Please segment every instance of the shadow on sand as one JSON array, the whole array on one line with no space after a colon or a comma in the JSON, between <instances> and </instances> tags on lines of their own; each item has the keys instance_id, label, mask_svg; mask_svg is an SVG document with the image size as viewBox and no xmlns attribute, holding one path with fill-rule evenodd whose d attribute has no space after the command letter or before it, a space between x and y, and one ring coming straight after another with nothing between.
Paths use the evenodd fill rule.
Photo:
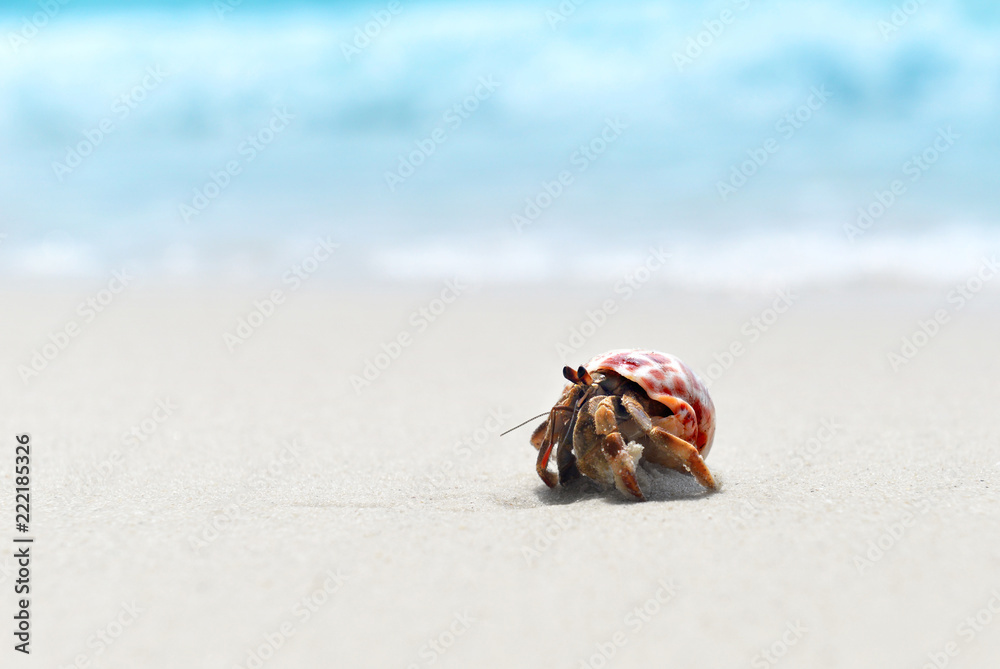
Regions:
<instances>
[{"instance_id":1,"label":"shadow on sand","mask_svg":"<svg viewBox=\"0 0 1000 669\"><path fill-rule=\"evenodd\" d=\"M647 502L663 502L689 500L704 498L719 492L705 489L690 475L643 461L636 472L638 480ZM630 504L634 502L612 487L606 487L584 477L551 490L543 485L536 489L535 494L540 502L547 505L566 505L585 500L599 499L614 504Z\"/></svg>"}]
</instances>

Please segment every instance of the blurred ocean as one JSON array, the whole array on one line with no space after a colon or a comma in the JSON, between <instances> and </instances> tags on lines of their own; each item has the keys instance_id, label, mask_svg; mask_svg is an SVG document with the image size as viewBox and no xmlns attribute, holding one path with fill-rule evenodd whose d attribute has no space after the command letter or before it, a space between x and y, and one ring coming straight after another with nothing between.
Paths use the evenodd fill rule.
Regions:
<instances>
[{"instance_id":1,"label":"blurred ocean","mask_svg":"<svg viewBox=\"0 0 1000 669\"><path fill-rule=\"evenodd\" d=\"M723 2L408 2L282 3L227 0L173 3L0 2L0 271L5 277L102 275L123 264L152 277L243 280L279 275L324 236L341 244L339 255L321 273L335 280L434 280L456 274L487 282L609 281L642 262L652 244L672 255L656 280L719 288L875 280L924 283L962 278L1000 248L997 158L1000 151L1000 5L994 2L729 1Z\"/></svg>"}]
</instances>

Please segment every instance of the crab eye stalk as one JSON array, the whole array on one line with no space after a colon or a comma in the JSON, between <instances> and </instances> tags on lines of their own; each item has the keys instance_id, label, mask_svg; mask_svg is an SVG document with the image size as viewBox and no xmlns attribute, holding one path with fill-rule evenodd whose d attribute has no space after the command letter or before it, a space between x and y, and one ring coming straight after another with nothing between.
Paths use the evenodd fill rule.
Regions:
<instances>
[{"instance_id":1,"label":"crab eye stalk","mask_svg":"<svg viewBox=\"0 0 1000 669\"><path fill-rule=\"evenodd\" d=\"M563 370L563 374L566 379L572 383L576 384L580 382L577 372L568 366L564 366Z\"/></svg>"},{"instance_id":2,"label":"crab eye stalk","mask_svg":"<svg viewBox=\"0 0 1000 669\"><path fill-rule=\"evenodd\" d=\"M578 369L577 372L578 377L583 384L590 385L594 382L592 377L585 367L581 365Z\"/></svg>"}]
</instances>

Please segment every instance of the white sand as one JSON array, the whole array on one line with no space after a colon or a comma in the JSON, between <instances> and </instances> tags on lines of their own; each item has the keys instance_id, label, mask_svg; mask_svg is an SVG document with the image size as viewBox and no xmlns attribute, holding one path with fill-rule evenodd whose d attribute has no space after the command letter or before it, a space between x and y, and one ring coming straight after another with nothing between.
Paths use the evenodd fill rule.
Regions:
<instances>
[{"instance_id":1,"label":"white sand","mask_svg":"<svg viewBox=\"0 0 1000 669\"><path fill-rule=\"evenodd\" d=\"M270 642L280 646L262 667L577 667L621 641L607 667L764 667L761 649L788 650L773 667L920 667L951 641L958 652L950 667L987 667L1000 655L1000 614L980 631L961 626L1000 593L1000 420L998 406L1000 299L985 292L961 312L900 372L890 370L885 354L944 302L944 293L805 294L755 343L740 328L771 300L675 296L651 286L626 303L570 362L576 364L605 349L637 345L676 353L700 372L735 340L747 350L712 387L720 424L708 464L724 487L707 496L688 478L673 473L654 483L650 503L638 504L586 487L551 493L535 476L528 428L456 454L456 443L503 414L506 428L552 405L562 384L555 345L605 297L519 291L464 294L359 396L347 379L409 324L410 314L438 291L433 287L404 294L321 292L295 294L233 355L221 337L264 291L239 295L136 288L122 295L25 388L15 369L69 319L89 286L72 290L0 294L7 325L2 329L2 523L12 525L13 434L29 430L34 440L33 652L25 666L69 666L78 655L96 667L246 667L249 652ZM153 414L159 399L177 406L144 442L130 446L121 435ZM125 601L143 610L123 631L113 622ZM84 483L117 450L119 458L107 480ZM332 595L320 594L329 569L348 578ZM3 574L3 617L13 612L12 577ZM0 566L11 567L10 529L0 544ZM811 443L826 420L838 426L830 439ZM100 629L119 636L107 647L91 637ZM326 600L306 617L301 599ZM868 562L872 541L888 548ZM645 604L653 613L641 620L633 610ZM673 581L673 596L657 584Z\"/></svg>"}]
</instances>

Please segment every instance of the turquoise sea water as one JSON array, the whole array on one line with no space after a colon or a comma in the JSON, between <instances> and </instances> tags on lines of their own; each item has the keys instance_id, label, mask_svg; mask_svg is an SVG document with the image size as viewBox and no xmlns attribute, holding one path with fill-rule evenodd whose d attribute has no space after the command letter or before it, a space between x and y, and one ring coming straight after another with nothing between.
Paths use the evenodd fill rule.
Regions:
<instances>
[{"instance_id":1,"label":"turquoise sea water","mask_svg":"<svg viewBox=\"0 0 1000 669\"><path fill-rule=\"evenodd\" d=\"M281 272L323 234L342 244L343 258L326 272L335 277L409 279L464 274L491 281L605 280L642 261L652 243L673 256L663 279L721 286L801 280L839 283L872 276L933 281L961 275L1000 246L997 158L1000 154L1000 10L990 2L607 2L185 3L90 3L0 2L0 260L3 275L89 275L125 264L152 275L253 277Z\"/></svg>"}]
</instances>

